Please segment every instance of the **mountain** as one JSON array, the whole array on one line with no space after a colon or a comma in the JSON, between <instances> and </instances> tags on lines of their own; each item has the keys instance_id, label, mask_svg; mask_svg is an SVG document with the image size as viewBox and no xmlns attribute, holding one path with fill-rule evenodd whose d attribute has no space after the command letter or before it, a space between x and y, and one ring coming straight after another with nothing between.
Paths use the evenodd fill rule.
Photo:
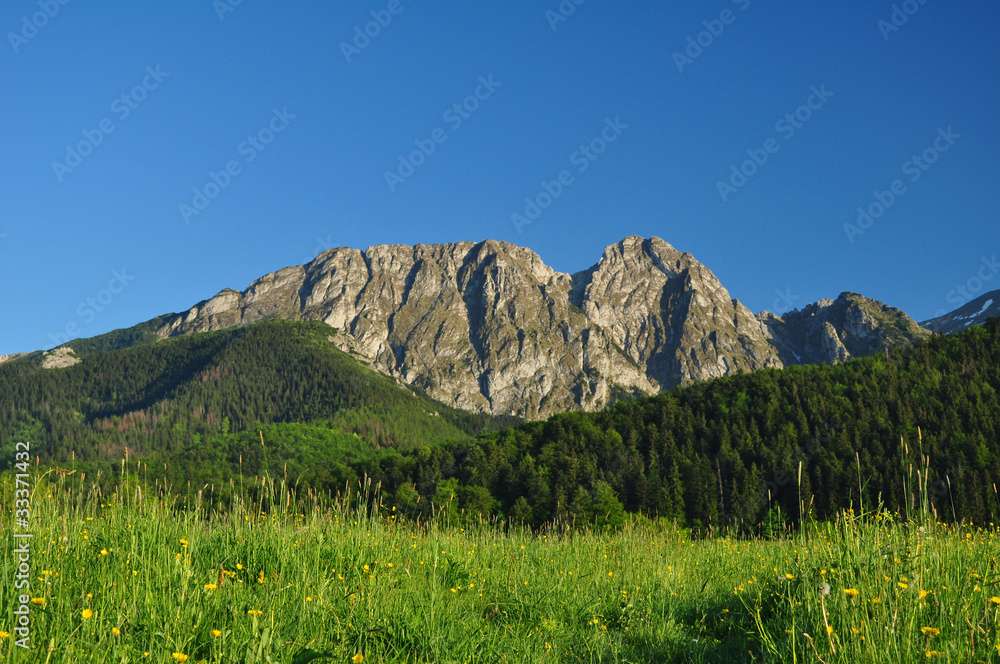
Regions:
<instances>
[{"instance_id":1,"label":"mountain","mask_svg":"<svg viewBox=\"0 0 1000 664\"><path fill-rule=\"evenodd\" d=\"M975 324L981 324L991 318L1000 317L1000 290L994 290L974 299L955 310L942 316L923 322L922 326L935 332L943 334L949 334L961 331Z\"/></svg>"},{"instance_id":2,"label":"mountain","mask_svg":"<svg viewBox=\"0 0 1000 664\"><path fill-rule=\"evenodd\" d=\"M927 332L902 311L856 293L844 292L835 300L826 299L780 316L764 312L760 318L770 330L784 365L841 362L852 357L870 355L884 350L908 345L927 336Z\"/></svg>"},{"instance_id":3,"label":"mountain","mask_svg":"<svg viewBox=\"0 0 1000 664\"><path fill-rule=\"evenodd\" d=\"M263 276L241 292L226 289L182 313L165 316L95 342L109 348L149 337L169 337L222 329L268 319L321 321L339 331L332 343L378 370L450 406L480 413L537 419L566 410L597 410L621 395L652 394L675 386L755 370L816 361L838 361L921 339L926 333L902 312L853 294L781 317L766 314L759 318L730 294L708 267L658 238L628 237L606 248L595 266L572 275L552 269L531 249L500 241L375 246L365 250L342 248L329 250L305 265L290 267Z\"/></svg>"}]
</instances>

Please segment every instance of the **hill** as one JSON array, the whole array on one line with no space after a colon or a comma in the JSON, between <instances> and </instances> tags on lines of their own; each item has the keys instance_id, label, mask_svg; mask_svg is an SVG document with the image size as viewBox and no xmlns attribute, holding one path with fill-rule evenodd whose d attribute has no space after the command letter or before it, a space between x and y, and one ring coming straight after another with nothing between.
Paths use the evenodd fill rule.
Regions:
<instances>
[{"instance_id":1,"label":"hill","mask_svg":"<svg viewBox=\"0 0 1000 664\"><path fill-rule=\"evenodd\" d=\"M320 323L271 321L245 327L166 340L134 334L118 333L72 343L62 353L33 353L0 365L0 445L5 450L17 440L31 440L34 452L48 462L71 460L102 469L121 458L127 447L131 456L162 465L164 474L175 480L223 478L238 467L241 453L251 473L262 454L297 464L307 477L341 483L346 476L313 467L315 461L337 465L344 459L361 468L368 457L394 449L412 449L466 440L493 421L448 408L368 368L332 345L333 330ZM2 464L13 456L4 454Z\"/></svg>"}]
</instances>

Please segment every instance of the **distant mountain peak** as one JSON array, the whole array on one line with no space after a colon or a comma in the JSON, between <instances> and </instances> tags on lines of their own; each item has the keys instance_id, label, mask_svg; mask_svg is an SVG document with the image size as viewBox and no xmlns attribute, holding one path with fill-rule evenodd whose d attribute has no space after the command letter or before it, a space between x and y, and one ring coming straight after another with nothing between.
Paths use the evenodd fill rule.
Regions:
<instances>
[{"instance_id":1,"label":"distant mountain peak","mask_svg":"<svg viewBox=\"0 0 1000 664\"><path fill-rule=\"evenodd\" d=\"M1000 317L1000 290L994 290L977 297L951 312L922 323L924 327L938 333L947 334L961 331L973 325L985 323L989 318Z\"/></svg>"}]
</instances>

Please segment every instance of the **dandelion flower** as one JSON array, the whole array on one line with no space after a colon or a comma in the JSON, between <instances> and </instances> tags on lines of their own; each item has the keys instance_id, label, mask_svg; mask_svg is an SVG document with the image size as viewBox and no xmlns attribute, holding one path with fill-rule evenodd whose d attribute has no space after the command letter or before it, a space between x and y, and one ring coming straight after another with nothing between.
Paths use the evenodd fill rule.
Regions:
<instances>
[{"instance_id":1,"label":"dandelion flower","mask_svg":"<svg viewBox=\"0 0 1000 664\"><path fill-rule=\"evenodd\" d=\"M992 596L989 601L994 605L996 605L1000 606L1000 596Z\"/></svg>"},{"instance_id":2,"label":"dandelion flower","mask_svg":"<svg viewBox=\"0 0 1000 664\"><path fill-rule=\"evenodd\" d=\"M854 588L845 588L843 591L846 596L853 599L857 597L860 593L858 589Z\"/></svg>"},{"instance_id":3,"label":"dandelion flower","mask_svg":"<svg viewBox=\"0 0 1000 664\"><path fill-rule=\"evenodd\" d=\"M936 627L928 626L921 626L920 630L922 634L928 637L934 637L940 635L940 629Z\"/></svg>"},{"instance_id":4,"label":"dandelion flower","mask_svg":"<svg viewBox=\"0 0 1000 664\"><path fill-rule=\"evenodd\" d=\"M105 557L109 555L109 550L106 548L102 548L100 551L100 555L101 557Z\"/></svg>"},{"instance_id":5,"label":"dandelion flower","mask_svg":"<svg viewBox=\"0 0 1000 664\"><path fill-rule=\"evenodd\" d=\"M247 615L253 617L260 617L264 614L261 610L255 609L251 609L247 611Z\"/></svg>"},{"instance_id":6,"label":"dandelion flower","mask_svg":"<svg viewBox=\"0 0 1000 664\"><path fill-rule=\"evenodd\" d=\"M926 590L921 588L918 592L918 600L920 601L924 601L930 593L931 591Z\"/></svg>"},{"instance_id":7,"label":"dandelion flower","mask_svg":"<svg viewBox=\"0 0 1000 664\"><path fill-rule=\"evenodd\" d=\"M121 631L119 627L115 626L116 627L112 627L111 632L112 636L117 637L121 636Z\"/></svg>"},{"instance_id":8,"label":"dandelion flower","mask_svg":"<svg viewBox=\"0 0 1000 664\"><path fill-rule=\"evenodd\" d=\"M174 661L182 664L188 660L190 656L178 651L174 651L171 656Z\"/></svg>"},{"instance_id":9,"label":"dandelion flower","mask_svg":"<svg viewBox=\"0 0 1000 664\"><path fill-rule=\"evenodd\" d=\"M30 600L32 605L39 606L45 606L47 600L43 597L35 597Z\"/></svg>"},{"instance_id":10,"label":"dandelion flower","mask_svg":"<svg viewBox=\"0 0 1000 664\"><path fill-rule=\"evenodd\" d=\"M364 655L359 652L354 655L351 659L352 664L362 664L364 661Z\"/></svg>"},{"instance_id":11,"label":"dandelion flower","mask_svg":"<svg viewBox=\"0 0 1000 664\"><path fill-rule=\"evenodd\" d=\"M213 629L210 631L210 635L214 638L220 638L222 635L222 631L218 629Z\"/></svg>"},{"instance_id":12,"label":"dandelion flower","mask_svg":"<svg viewBox=\"0 0 1000 664\"><path fill-rule=\"evenodd\" d=\"M10 637L10 633L6 631L2 630L0 630L0 640L2 640L6 639Z\"/></svg>"},{"instance_id":13,"label":"dandelion flower","mask_svg":"<svg viewBox=\"0 0 1000 664\"><path fill-rule=\"evenodd\" d=\"M794 575L790 573L784 573L784 578L789 581L790 581L795 579L795 575Z\"/></svg>"},{"instance_id":14,"label":"dandelion flower","mask_svg":"<svg viewBox=\"0 0 1000 664\"><path fill-rule=\"evenodd\" d=\"M215 591L218 587L216 583L210 582L205 584L204 585L203 587L205 591Z\"/></svg>"},{"instance_id":15,"label":"dandelion flower","mask_svg":"<svg viewBox=\"0 0 1000 664\"><path fill-rule=\"evenodd\" d=\"M901 581L896 584L899 588L904 590L909 588L909 584L905 581Z\"/></svg>"},{"instance_id":16,"label":"dandelion flower","mask_svg":"<svg viewBox=\"0 0 1000 664\"><path fill-rule=\"evenodd\" d=\"M81 616L84 621L92 619L94 615L94 611L90 608L86 608L81 611Z\"/></svg>"},{"instance_id":17,"label":"dandelion flower","mask_svg":"<svg viewBox=\"0 0 1000 664\"><path fill-rule=\"evenodd\" d=\"M180 538L179 542L181 546L187 548L189 545L189 540L186 538Z\"/></svg>"},{"instance_id":18,"label":"dandelion flower","mask_svg":"<svg viewBox=\"0 0 1000 664\"><path fill-rule=\"evenodd\" d=\"M925 657L929 659L942 656L944 654L942 651L938 651L930 649L925 651Z\"/></svg>"}]
</instances>

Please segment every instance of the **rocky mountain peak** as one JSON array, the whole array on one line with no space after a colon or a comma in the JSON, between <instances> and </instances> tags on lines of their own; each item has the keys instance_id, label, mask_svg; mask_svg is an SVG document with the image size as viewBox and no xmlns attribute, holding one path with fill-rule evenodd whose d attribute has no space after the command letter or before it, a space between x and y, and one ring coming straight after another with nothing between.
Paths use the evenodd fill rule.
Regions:
<instances>
[{"instance_id":1,"label":"rocky mountain peak","mask_svg":"<svg viewBox=\"0 0 1000 664\"><path fill-rule=\"evenodd\" d=\"M158 325L157 334L165 336L219 329L271 318L318 320L337 330L333 343L381 371L450 405L479 412L538 418L563 410L601 408L618 394L650 393L684 383L803 361L840 361L896 340L880 328L887 323L912 333L906 316L852 293L781 316L755 315L731 295L708 267L661 239L630 236L607 246L594 266L571 275L552 269L531 249L498 240L412 245L381 244L362 250L344 247L327 250L305 265L288 267L262 276L242 292L227 289Z\"/></svg>"}]
</instances>

